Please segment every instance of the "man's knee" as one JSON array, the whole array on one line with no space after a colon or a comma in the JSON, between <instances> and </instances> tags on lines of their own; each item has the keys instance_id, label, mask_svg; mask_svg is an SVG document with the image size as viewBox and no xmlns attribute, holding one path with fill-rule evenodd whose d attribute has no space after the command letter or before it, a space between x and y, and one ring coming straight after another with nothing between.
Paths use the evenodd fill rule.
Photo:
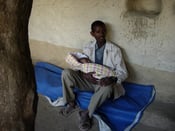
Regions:
<instances>
[{"instance_id":1,"label":"man's knee","mask_svg":"<svg viewBox=\"0 0 175 131\"><path fill-rule=\"evenodd\" d=\"M63 80L66 79L68 80L77 79L78 75L77 72L71 69L64 69L62 73L62 78Z\"/></svg>"},{"instance_id":2,"label":"man's knee","mask_svg":"<svg viewBox=\"0 0 175 131\"><path fill-rule=\"evenodd\" d=\"M110 86L106 87L105 86L105 91L109 93L112 93L113 92L113 88Z\"/></svg>"},{"instance_id":3,"label":"man's knee","mask_svg":"<svg viewBox=\"0 0 175 131\"><path fill-rule=\"evenodd\" d=\"M70 69L64 69L62 72L62 77L69 76L71 75L72 70Z\"/></svg>"},{"instance_id":4,"label":"man's knee","mask_svg":"<svg viewBox=\"0 0 175 131\"><path fill-rule=\"evenodd\" d=\"M113 91L113 88L110 86L106 86L108 87L101 87L101 92L102 90L103 94L109 97L110 97Z\"/></svg>"}]
</instances>

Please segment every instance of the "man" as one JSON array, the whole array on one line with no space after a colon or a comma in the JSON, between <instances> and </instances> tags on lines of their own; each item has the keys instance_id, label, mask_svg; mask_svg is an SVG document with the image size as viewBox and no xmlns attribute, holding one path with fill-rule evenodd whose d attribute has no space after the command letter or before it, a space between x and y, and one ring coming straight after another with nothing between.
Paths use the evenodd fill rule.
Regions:
<instances>
[{"instance_id":1,"label":"man","mask_svg":"<svg viewBox=\"0 0 175 131\"><path fill-rule=\"evenodd\" d=\"M115 71L117 75L117 77L107 77L100 79L94 78L93 75L94 72L86 73L69 69L65 69L62 74L63 94L63 98L65 103L67 103L67 106L61 110L62 115L63 114L67 114L74 110L76 106L75 100L75 96L73 92L73 88L77 86L80 90L87 91L94 91L94 93L91 99L87 110L81 110L79 113L79 117L80 123L79 128L83 131L87 130L91 128L91 122L92 116L96 109L100 106L108 99L112 97L114 98L112 99L116 99L118 98L125 93L124 89L121 84L127 77L128 73L123 59L122 56L120 48L116 45L106 40L106 28L105 24L101 21L94 21L91 25L91 30L90 34L95 38L95 41L92 41L85 46L83 50L84 53L89 57L91 61L96 63L99 64L104 65Z\"/></svg>"}]
</instances>

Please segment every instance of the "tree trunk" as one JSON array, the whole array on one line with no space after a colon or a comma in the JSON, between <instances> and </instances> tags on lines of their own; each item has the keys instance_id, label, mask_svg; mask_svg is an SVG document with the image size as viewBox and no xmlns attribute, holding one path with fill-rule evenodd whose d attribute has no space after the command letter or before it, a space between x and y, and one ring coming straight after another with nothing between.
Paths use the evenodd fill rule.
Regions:
<instances>
[{"instance_id":1,"label":"tree trunk","mask_svg":"<svg viewBox=\"0 0 175 131\"><path fill-rule=\"evenodd\" d=\"M34 131L34 123L36 111L36 105L37 97L35 89L35 85L34 72L31 58L30 53L28 38L28 26L32 5L33 0L0 0L0 131Z\"/></svg>"}]
</instances>

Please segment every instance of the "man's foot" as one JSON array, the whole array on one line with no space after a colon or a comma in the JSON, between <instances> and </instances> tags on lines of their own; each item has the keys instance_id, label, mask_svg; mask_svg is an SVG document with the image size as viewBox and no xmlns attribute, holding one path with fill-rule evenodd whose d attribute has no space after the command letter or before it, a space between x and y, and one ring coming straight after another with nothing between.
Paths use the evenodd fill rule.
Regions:
<instances>
[{"instance_id":1,"label":"man's foot","mask_svg":"<svg viewBox=\"0 0 175 131\"><path fill-rule=\"evenodd\" d=\"M77 107L75 106L77 105L72 105L68 104L67 106L62 108L61 110L60 108L59 114L64 115L62 116L67 116L73 113Z\"/></svg>"},{"instance_id":2,"label":"man's foot","mask_svg":"<svg viewBox=\"0 0 175 131\"><path fill-rule=\"evenodd\" d=\"M79 127L80 131L88 131L91 127L91 118L89 116L88 111L79 111L78 115L79 117Z\"/></svg>"}]
</instances>

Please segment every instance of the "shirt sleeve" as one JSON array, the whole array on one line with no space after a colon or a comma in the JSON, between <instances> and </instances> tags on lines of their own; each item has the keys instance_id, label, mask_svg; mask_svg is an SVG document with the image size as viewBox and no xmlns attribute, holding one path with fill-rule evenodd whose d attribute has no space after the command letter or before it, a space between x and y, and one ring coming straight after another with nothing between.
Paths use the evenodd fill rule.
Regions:
<instances>
[{"instance_id":1,"label":"shirt sleeve","mask_svg":"<svg viewBox=\"0 0 175 131\"><path fill-rule=\"evenodd\" d=\"M121 82L123 82L128 76L128 74L124 60L120 49L118 48L116 48L116 52L115 50L113 57L113 60L115 64L114 63L115 67L115 70L114 70L116 73L117 79L118 77L117 83L121 84Z\"/></svg>"},{"instance_id":2,"label":"shirt sleeve","mask_svg":"<svg viewBox=\"0 0 175 131\"><path fill-rule=\"evenodd\" d=\"M90 42L86 44L83 48L83 53L87 55L92 62L94 62L94 56L93 58L94 54L94 49L93 42Z\"/></svg>"}]
</instances>

